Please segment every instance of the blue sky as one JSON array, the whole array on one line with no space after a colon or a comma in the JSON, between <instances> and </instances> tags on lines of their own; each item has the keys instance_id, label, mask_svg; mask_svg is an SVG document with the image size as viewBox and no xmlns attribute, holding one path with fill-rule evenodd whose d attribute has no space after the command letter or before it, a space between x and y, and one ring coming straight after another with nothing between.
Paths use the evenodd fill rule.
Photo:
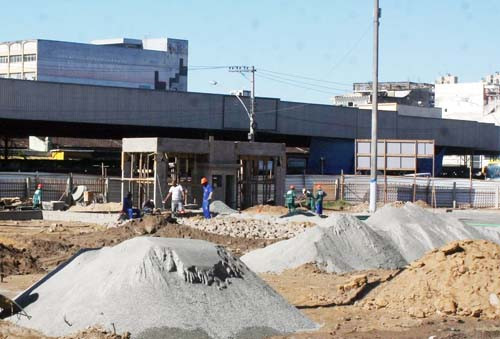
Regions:
<instances>
[{"instance_id":1,"label":"blue sky","mask_svg":"<svg viewBox=\"0 0 500 339\"><path fill-rule=\"evenodd\" d=\"M18 2L8 1L2 4L2 20L1 41L36 38L83 42L101 38L120 37L140 38L165 36L189 40L189 66L252 65L257 67L256 96L279 97L283 100L328 103L331 96L350 90L352 82L370 81L372 62L372 24L373 0L278 1L274 0L231 1L227 0L207 1L97 0L75 1L52 0L48 1L23 0ZM449 73L458 75L460 81L478 81L487 74L500 70L500 47L496 25L500 2L495 0L468 1L454 0L379 0L382 11L380 31L380 81L416 81L433 82L436 77ZM249 81L237 73L230 73L223 69L189 71L189 91L225 93L230 89L249 88ZM325 81L320 82L273 73L269 71L303 76ZM211 84L212 79L219 83L215 86Z\"/></svg>"}]
</instances>

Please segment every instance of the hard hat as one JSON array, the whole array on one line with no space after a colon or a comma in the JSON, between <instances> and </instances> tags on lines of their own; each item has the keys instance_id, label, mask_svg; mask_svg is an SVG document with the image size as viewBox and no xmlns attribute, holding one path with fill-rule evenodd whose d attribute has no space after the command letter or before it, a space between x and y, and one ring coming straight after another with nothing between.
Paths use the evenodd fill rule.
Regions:
<instances>
[{"instance_id":1,"label":"hard hat","mask_svg":"<svg viewBox=\"0 0 500 339\"><path fill-rule=\"evenodd\" d=\"M42 184L38 184L37 186L38 188L42 188L44 186Z\"/></svg>"},{"instance_id":2,"label":"hard hat","mask_svg":"<svg viewBox=\"0 0 500 339\"><path fill-rule=\"evenodd\" d=\"M208 183L208 179L205 177L204 176L201 180L201 184L203 184Z\"/></svg>"},{"instance_id":3,"label":"hard hat","mask_svg":"<svg viewBox=\"0 0 500 339\"><path fill-rule=\"evenodd\" d=\"M321 189L321 185L319 183L317 186L317 189Z\"/></svg>"},{"instance_id":4,"label":"hard hat","mask_svg":"<svg viewBox=\"0 0 500 339\"><path fill-rule=\"evenodd\" d=\"M294 185L290 185L290 189L295 189L295 186Z\"/></svg>"}]
</instances>

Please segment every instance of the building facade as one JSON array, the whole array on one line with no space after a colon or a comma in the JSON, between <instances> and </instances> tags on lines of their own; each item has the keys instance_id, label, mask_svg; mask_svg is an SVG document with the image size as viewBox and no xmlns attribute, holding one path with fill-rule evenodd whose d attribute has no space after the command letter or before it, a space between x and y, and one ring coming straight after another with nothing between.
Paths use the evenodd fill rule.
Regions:
<instances>
[{"instance_id":1,"label":"building facade","mask_svg":"<svg viewBox=\"0 0 500 339\"><path fill-rule=\"evenodd\" d=\"M165 38L140 40L136 39L119 38L106 40L96 40L89 44L36 39L0 43L0 77L9 78L55 82L110 86L181 91L187 91L188 40L184 40Z\"/></svg>"}]
</instances>

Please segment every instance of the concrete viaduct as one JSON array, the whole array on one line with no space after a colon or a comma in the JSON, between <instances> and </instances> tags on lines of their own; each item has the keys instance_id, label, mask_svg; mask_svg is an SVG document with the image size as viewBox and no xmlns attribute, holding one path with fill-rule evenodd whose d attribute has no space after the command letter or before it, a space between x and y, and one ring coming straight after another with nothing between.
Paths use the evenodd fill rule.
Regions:
<instances>
[{"instance_id":1,"label":"concrete viaduct","mask_svg":"<svg viewBox=\"0 0 500 339\"><path fill-rule=\"evenodd\" d=\"M246 140L248 128L248 117L235 96L187 92L173 92L44 82L7 79L0 79L0 134L19 137L28 135L53 136L66 136L88 138L112 138L153 136L165 137L204 138L211 134L220 139ZM283 101L275 98L257 98L257 141L282 142L295 146L307 146L313 137L351 139L370 137L371 111L343 107ZM379 137L401 139L434 139L438 147L446 147L447 154L500 154L500 127L489 124L458 120L413 117L400 115L396 112L379 112Z\"/></svg>"}]
</instances>

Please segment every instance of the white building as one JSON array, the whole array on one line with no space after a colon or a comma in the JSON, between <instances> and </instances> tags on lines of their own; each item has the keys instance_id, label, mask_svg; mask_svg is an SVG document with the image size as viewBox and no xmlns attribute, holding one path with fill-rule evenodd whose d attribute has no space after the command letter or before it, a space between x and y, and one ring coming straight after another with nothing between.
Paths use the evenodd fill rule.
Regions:
<instances>
[{"instance_id":1,"label":"white building","mask_svg":"<svg viewBox=\"0 0 500 339\"><path fill-rule=\"evenodd\" d=\"M444 118L492 123L500 126L500 74L488 75L483 81L466 83L459 83L457 78L453 77L456 81L443 81L443 77L439 79L435 85L435 106L442 108L442 114Z\"/></svg>"},{"instance_id":2,"label":"white building","mask_svg":"<svg viewBox=\"0 0 500 339\"><path fill-rule=\"evenodd\" d=\"M106 40L96 40L89 44L36 39L0 43L0 77L7 78L109 86L187 91L188 40L184 40L165 38L140 40L136 39L119 38Z\"/></svg>"}]
</instances>

